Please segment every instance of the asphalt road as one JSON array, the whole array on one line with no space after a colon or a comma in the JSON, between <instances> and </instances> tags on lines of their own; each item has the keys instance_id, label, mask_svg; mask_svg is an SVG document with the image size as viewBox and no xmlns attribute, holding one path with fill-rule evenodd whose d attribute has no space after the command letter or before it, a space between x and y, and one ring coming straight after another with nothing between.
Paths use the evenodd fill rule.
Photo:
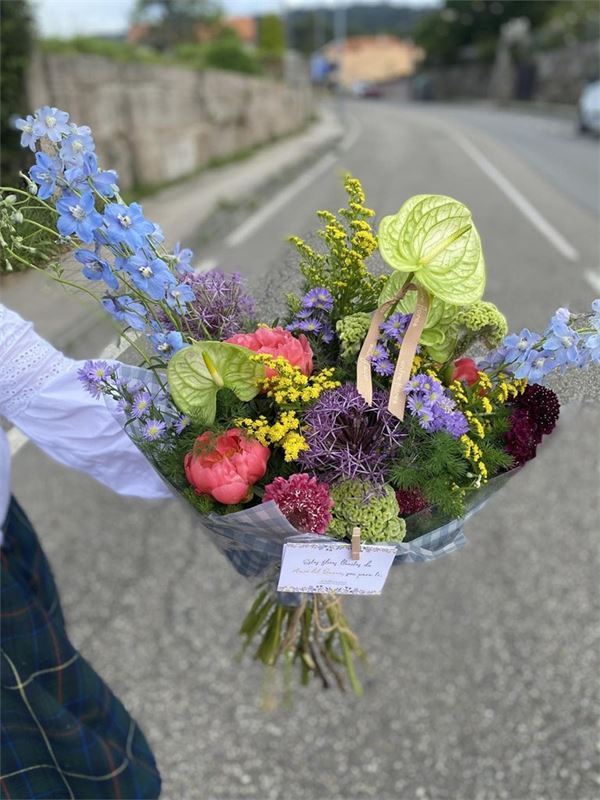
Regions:
<instances>
[{"instance_id":1,"label":"asphalt road","mask_svg":"<svg viewBox=\"0 0 600 800\"><path fill-rule=\"evenodd\" d=\"M29 445L19 452L14 465L15 491L31 514L54 565L74 641L135 714L154 746L164 778L164 798L171 800L363 800L501 800L590 800L598 795L600 778L595 743L598 726L598 634L599 406L585 403L566 409L561 428L522 474L467 525L469 548L429 565L406 565L393 571L382 598L351 601L349 613L372 657L365 699L299 691L294 708L266 714L259 709L261 670L252 663L236 664L237 627L252 593L204 537L200 528L177 502L160 506L116 498L86 478L57 467ZM294 285L284 235L311 232L315 208L337 208L344 199L339 176L348 168L364 181L368 202L382 214L396 211L405 199L418 192L455 195L473 210L488 259L488 296L505 310L513 327L541 327L557 305L584 308L600 291L597 226L594 219L599 187L597 143L576 138L569 122L471 107L416 107L364 102L344 107L347 134L333 157L311 168L314 179L276 189L267 209L231 231L235 244L214 240L199 257L242 270L275 310L275 294ZM584 381L580 390L584 400L593 391Z\"/></svg>"}]
</instances>

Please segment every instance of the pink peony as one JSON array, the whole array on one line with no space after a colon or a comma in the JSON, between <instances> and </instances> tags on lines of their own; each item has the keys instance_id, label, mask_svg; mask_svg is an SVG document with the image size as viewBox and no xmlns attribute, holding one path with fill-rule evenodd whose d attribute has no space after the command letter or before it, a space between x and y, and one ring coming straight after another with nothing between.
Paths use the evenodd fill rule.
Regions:
<instances>
[{"instance_id":1,"label":"pink peony","mask_svg":"<svg viewBox=\"0 0 600 800\"><path fill-rule=\"evenodd\" d=\"M219 502L227 505L236 504L249 499L252 495L251 486L265 474L267 462L270 454L269 449L258 442L248 438L238 429L233 428L220 435L210 432L206 432L197 438L192 451L185 456L184 465L187 479L198 494L207 494Z\"/></svg>"},{"instance_id":2,"label":"pink peony","mask_svg":"<svg viewBox=\"0 0 600 800\"><path fill-rule=\"evenodd\" d=\"M333 502L329 494L329 488L326 483L318 482L317 479L304 473L291 475L287 480L281 477L275 478L273 482L265 487L263 502L273 500L290 523L299 531L316 533L320 534L325 533L332 519L331 510Z\"/></svg>"},{"instance_id":3,"label":"pink peony","mask_svg":"<svg viewBox=\"0 0 600 800\"><path fill-rule=\"evenodd\" d=\"M237 334L227 339L227 342L242 346L259 353L267 353L277 357L283 357L291 364L299 369L307 376L311 374L313 363L313 354L307 338L302 334L297 338L289 332L280 327L273 328L259 327L254 333L246 334ZM276 373L271 369L267 369L266 373L267 377L272 377Z\"/></svg>"}]
</instances>

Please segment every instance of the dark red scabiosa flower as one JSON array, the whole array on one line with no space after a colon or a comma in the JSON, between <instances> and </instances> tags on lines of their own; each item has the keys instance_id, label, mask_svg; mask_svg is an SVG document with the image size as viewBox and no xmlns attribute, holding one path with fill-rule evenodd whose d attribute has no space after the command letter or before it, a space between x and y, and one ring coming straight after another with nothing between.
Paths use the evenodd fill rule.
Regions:
<instances>
[{"instance_id":1,"label":"dark red scabiosa flower","mask_svg":"<svg viewBox=\"0 0 600 800\"><path fill-rule=\"evenodd\" d=\"M539 435L539 442L543 435L548 435L554 430L560 411L560 404L557 395L549 388L534 383L527 386L524 391L514 402L515 407L526 410L530 420L535 427Z\"/></svg>"},{"instance_id":2,"label":"dark red scabiosa flower","mask_svg":"<svg viewBox=\"0 0 600 800\"><path fill-rule=\"evenodd\" d=\"M273 482L265 487L263 502L274 501L290 523L300 531L321 534L325 533L332 519L331 511L333 504L327 483L318 482L316 478L303 473L292 475L288 478L276 477Z\"/></svg>"},{"instance_id":3,"label":"dark red scabiosa flower","mask_svg":"<svg viewBox=\"0 0 600 800\"><path fill-rule=\"evenodd\" d=\"M505 436L505 449L514 459L516 465L520 466L535 457L537 445L539 443L538 432L535 426L530 419L528 413L525 409L515 408L511 414L509 422L510 426Z\"/></svg>"},{"instance_id":4,"label":"dark red scabiosa flower","mask_svg":"<svg viewBox=\"0 0 600 800\"><path fill-rule=\"evenodd\" d=\"M398 514L402 517L407 517L422 510L427 507L428 503L424 495L417 489L401 489L396 491L396 496L400 510Z\"/></svg>"}]
</instances>

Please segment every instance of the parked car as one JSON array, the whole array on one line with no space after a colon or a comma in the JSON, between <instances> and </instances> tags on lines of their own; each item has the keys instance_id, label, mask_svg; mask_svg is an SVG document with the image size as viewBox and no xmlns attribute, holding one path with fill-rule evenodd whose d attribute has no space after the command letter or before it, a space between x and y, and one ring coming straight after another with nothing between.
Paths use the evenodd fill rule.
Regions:
<instances>
[{"instance_id":1,"label":"parked car","mask_svg":"<svg viewBox=\"0 0 600 800\"><path fill-rule=\"evenodd\" d=\"M592 132L600 136L600 81L595 81L587 86L583 91L580 97L578 105L578 126L580 132Z\"/></svg>"},{"instance_id":2,"label":"parked car","mask_svg":"<svg viewBox=\"0 0 600 800\"><path fill-rule=\"evenodd\" d=\"M352 92L356 97L371 98L379 98L383 97L383 90L377 84L366 81L356 81L352 87Z\"/></svg>"}]
</instances>

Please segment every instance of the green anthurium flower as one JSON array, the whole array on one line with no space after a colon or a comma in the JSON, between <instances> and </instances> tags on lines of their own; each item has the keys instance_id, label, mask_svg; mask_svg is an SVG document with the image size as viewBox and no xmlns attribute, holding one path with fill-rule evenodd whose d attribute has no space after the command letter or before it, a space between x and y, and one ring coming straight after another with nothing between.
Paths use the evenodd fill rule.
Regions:
<instances>
[{"instance_id":1,"label":"green anthurium flower","mask_svg":"<svg viewBox=\"0 0 600 800\"><path fill-rule=\"evenodd\" d=\"M225 342L209 341L200 341L178 351L171 359L168 365L167 374L171 395L179 410L193 419L208 425L214 421L216 412L216 398L220 388L229 388L241 401L251 401L260 391L259 383L264 378L265 372L264 366L251 360L253 352L243 347Z\"/></svg>"},{"instance_id":2,"label":"green anthurium flower","mask_svg":"<svg viewBox=\"0 0 600 800\"><path fill-rule=\"evenodd\" d=\"M469 211L464 205L450 197L438 195L418 195L408 200L396 214L382 218L379 229L379 246L382 257L393 268L401 273L412 273L411 280L426 289L432 297L453 305L467 305L481 299L485 285L485 266L480 239Z\"/></svg>"}]
</instances>

